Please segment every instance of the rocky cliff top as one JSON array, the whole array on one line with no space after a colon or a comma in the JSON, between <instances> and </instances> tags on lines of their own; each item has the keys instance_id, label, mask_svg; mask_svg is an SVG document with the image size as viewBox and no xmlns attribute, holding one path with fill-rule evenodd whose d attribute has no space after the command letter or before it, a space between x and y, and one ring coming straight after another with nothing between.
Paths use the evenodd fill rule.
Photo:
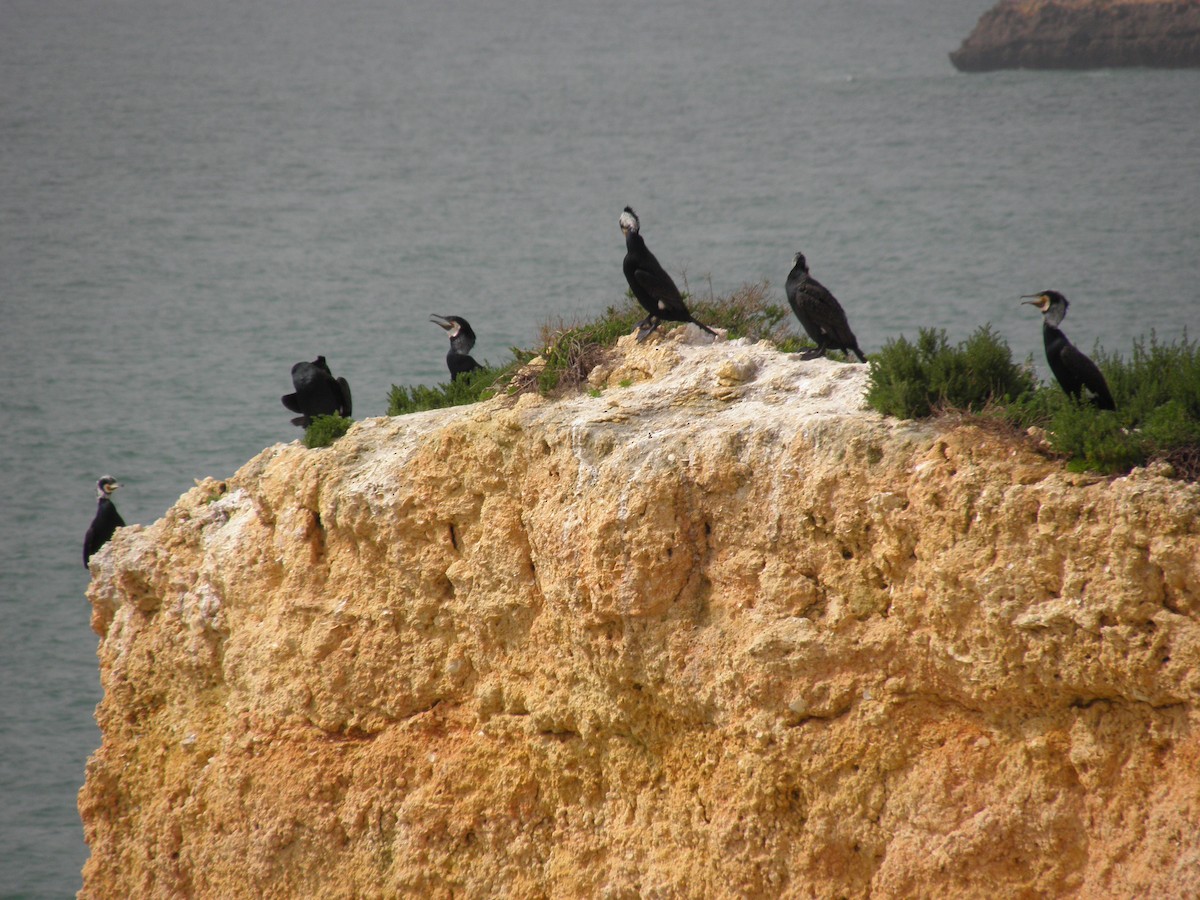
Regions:
<instances>
[{"instance_id":1,"label":"rocky cliff top","mask_svg":"<svg viewBox=\"0 0 1200 900\"><path fill-rule=\"evenodd\" d=\"M156 524L122 530L99 555L90 592L105 696L97 712L104 743L89 763L80 805L90 849L82 897L257 897L1194 896L1200 892L1200 753L1195 702L1200 695L1200 488L1141 471L1115 480L1071 474L1024 442L967 424L938 426L887 420L862 407L868 367L780 354L764 343L710 342L690 326L640 345L623 338L617 358L591 375L599 396L499 398L476 406L360 422L330 449L272 446L227 481L198 483Z\"/></svg>"},{"instance_id":2,"label":"rocky cliff top","mask_svg":"<svg viewBox=\"0 0 1200 900\"><path fill-rule=\"evenodd\" d=\"M1001 0L985 14L958 50L949 55L955 67L964 71L986 71L1011 68L1078 69L1131 66L1164 67L1200 67L1200 0Z\"/></svg>"}]
</instances>

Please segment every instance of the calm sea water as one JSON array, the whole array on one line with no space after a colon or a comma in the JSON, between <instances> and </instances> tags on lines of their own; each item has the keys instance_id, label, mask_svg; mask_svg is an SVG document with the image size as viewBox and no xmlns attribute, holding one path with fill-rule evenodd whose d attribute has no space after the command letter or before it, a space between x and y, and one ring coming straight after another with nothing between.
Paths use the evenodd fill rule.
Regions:
<instances>
[{"instance_id":1,"label":"calm sea water","mask_svg":"<svg viewBox=\"0 0 1200 900\"><path fill-rule=\"evenodd\" d=\"M1080 346L1126 350L1137 333L1200 333L1200 71L957 74L946 59L991 0L732 0L635 2L284 0L106 0L0 0L0 354L4 507L0 530L0 896L63 897L77 890L86 850L74 802L88 754L100 743L92 715L100 694L80 553L98 475L110 472L127 485L116 499L128 522L152 523L197 476L227 476L265 445L297 437L280 402L292 363L322 353L353 384L357 416L383 414L390 384L444 381L445 340L428 313L465 314L481 337L476 356L500 362L511 345L530 345L541 321L584 316L624 300L618 213L628 203L641 213L645 239L668 268L702 292L769 278L778 293L797 248L842 301L867 353L890 337L935 324L957 339L989 321L1021 356L1041 357L1039 319L1017 296L1056 287L1074 301L1065 327Z\"/></svg>"}]
</instances>

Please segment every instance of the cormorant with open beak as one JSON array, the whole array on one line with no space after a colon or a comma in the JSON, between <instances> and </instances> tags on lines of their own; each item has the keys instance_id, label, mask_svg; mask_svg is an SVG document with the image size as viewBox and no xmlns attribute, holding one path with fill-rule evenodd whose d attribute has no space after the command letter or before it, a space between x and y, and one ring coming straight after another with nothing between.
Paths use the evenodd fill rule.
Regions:
<instances>
[{"instance_id":1,"label":"cormorant with open beak","mask_svg":"<svg viewBox=\"0 0 1200 900\"><path fill-rule=\"evenodd\" d=\"M1067 311L1068 301L1060 292L1047 290L1036 294L1024 295L1023 305L1033 305L1043 313L1043 333L1046 356L1051 370L1063 390L1076 401L1080 401L1083 387L1091 393L1090 402L1100 409L1115 410L1115 404L1103 375L1093 361L1072 345L1059 327Z\"/></svg>"},{"instance_id":2,"label":"cormorant with open beak","mask_svg":"<svg viewBox=\"0 0 1200 900\"><path fill-rule=\"evenodd\" d=\"M443 316L432 314L430 320L445 330L451 346L445 358L453 381L465 373L484 368L468 354L476 342L476 335L467 320L458 316Z\"/></svg>"}]
</instances>

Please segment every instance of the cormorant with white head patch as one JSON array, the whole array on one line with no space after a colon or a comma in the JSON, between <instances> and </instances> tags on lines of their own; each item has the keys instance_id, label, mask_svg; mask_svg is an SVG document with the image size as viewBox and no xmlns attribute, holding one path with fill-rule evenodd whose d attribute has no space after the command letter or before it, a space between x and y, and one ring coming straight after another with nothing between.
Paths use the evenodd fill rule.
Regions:
<instances>
[{"instance_id":1,"label":"cormorant with white head patch","mask_svg":"<svg viewBox=\"0 0 1200 900\"><path fill-rule=\"evenodd\" d=\"M1073 345L1059 327L1066 313L1069 304L1065 296L1055 290L1046 290L1035 294L1025 295L1021 305L1033 305L1043 313L1043 334L1046 356L1051 370L1063 390L1077 402L1081 399L1083 387L1090 392L1090 402L1099 409L1115 410L1116 406L1103 376L1096 364Z\"/></svg>"},{"instance_id":2,"label":"cormorant with white head patch","mask_svg":"<svg viewBox=\"0 0 1200 900\"><path fill-rule=\"evenodd\" d=\"M113 503L111 496L121 485L111 476L106 475L97 480L97 491L98 501L96 514L86 533L83 548L83 560L86 568L91 558L113 535L116 528L123 527L125 523Z\"/></svg>"},{"instance_id":3,"label":"cormorant with white head patch","mask_svg":"<svg viewBox=\"0 0 1200 900\"><path fill-rule=\"evenodd\" d=\"M346 417L351 416L352 406L350 388L346 378L333 376L324 356L319 356L312 362L298 362L292 367L291 374L295 392L281 397L281 401L286 408L301 415L291 420L292 424L307 428L317 416L337 414Z\"/></svg>"},{"instance_id":4,"label":"cormorant with white head patch","mask_svg":"<svg viewBox=\"0 0 1200 900\"><path fill-rule=\"evenodd\" d=\"M677 286L646 245L640 234L640 221L635 212L627 205L618 221L626 240L627 252L623 262L623 272L635 297L649 315L638 325L638 342L642 341L664 321L691 322L715 337L719 335L716 331L694 319L686 307Z\"/></svg>"},{"instance_id":5,"label":"cormorant with white head patch","mask_svg":"<svg viewBox=\"0 0 1200 900\"><path fill-rule=\"evenodd\" d=\"M801 354L801 358L806 360L824 356L828 349L840 350L845 353L853 352L863 363L867 359L858 346L857 340L850 328L843 308L830 291L810 275L805 256L799 251L794 257L792 269L787 278L785 289L789 304L810 338L816 343L817 347Z\"/></svg>"},{"instance_id":6,"label":"cormorant with white head patch","mask_svg":"<svg viewBox=\"0 0 1200 900\"><path fill-rule=\"evenodd\" d=\"M470 351L476 343L476 336L469 323L463 318L455 315L445 316L434 314L429 319L445 330L449 339L450 347L446 359L452 382L464 374L484 367L469 355Z\"/></svg>"}]
</instances>

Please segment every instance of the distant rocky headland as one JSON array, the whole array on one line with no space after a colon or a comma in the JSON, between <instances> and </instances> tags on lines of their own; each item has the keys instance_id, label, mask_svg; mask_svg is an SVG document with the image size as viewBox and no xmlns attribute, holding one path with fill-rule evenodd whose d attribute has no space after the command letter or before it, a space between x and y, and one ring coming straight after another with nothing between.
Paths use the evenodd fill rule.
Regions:
<instances>
[{"instance_id":1,"label":"distant rocky headland","mask_svg":"<svg viewBox=\"0 0 1200 900\"><path fill-rule=\"evenodd\" d=\"M953 65L961 71L977 72L1011 68L1076 69L1137 66L1154 67L1200 67L1200 0L1001 0L984 15L958 50L949 54Z\"/></svg>"}]
</instances>

